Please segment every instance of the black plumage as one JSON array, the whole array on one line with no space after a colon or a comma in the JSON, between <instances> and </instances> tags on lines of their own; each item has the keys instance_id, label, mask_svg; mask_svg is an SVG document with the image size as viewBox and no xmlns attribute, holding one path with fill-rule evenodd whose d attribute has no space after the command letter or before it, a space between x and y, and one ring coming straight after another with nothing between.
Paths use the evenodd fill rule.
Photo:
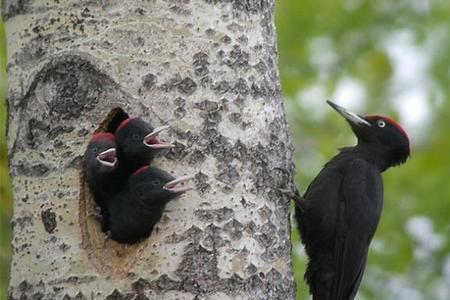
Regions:
<instances>
[{"instance_id":1,"label":"black plumage","mask_svg":"<svg viewBox=\"0 0 450 300\"><path fill-rule=\"evenodd\" d=\"M121 122L115 132L118 148L119 167L123 173L130 174L142 166L150 164L156 155L163 149L171 148L172 144L161 141L159 137L160 132L169 128L168 126L165 126L154 128L151 125L140 118L128 118Z\"/></svg>"},{"instance_id":2,"label":"black plumage","mask_svg":"<svg viewBox=\"0 0 450 300\"><path fill-rule=\"evenodd\" d=\"M121 188L123 182L125 181L118 170L118 164L116 154L116 149L117 147L115 137L113 134L106 132L101 132L93 135L87 147L85 154L85 160L86 180L97 204L100 209L100 213L102 217L102 228L104 231L108 230L108 226L107 222L108 218L108 203Z\"/></svg>"},{"instance_id":3,"label":"black plumage","mask_svg":"<svg viewBox=\"0 0 450 300\"><path fill-rule=\"evenodd\" d=\"M131 244L138 242L148 237L151 233L155 225L160 219L167 203L189 189L187 182L191 177L181 177L176 179L161 169L154 167L144 166L131 175L126 186L112 201L109 206L110 216L110 224L111 238L119 242Z\"/></svg>"},{"instance_id":4,"label":"black plumage","mask_svg":"<svg viewBox=\"0 0 450 300\"><path fill-rule=\"evenodd\" d=\"M358 145L341 149L340 153L330 160L309 186L304 196L296 198L296 217L302 241L309 259L305 276L314 300L345 300L354 298L359 288L366 264L369 246L377 227L380 218L383 202L383 182L381 173L390 167L404 163L410 154L408 135L400 126L388 117L378 115L362 117L348 111L332 102L327 102L347 120L358 139Z\"/></svg>"}]
</instances>

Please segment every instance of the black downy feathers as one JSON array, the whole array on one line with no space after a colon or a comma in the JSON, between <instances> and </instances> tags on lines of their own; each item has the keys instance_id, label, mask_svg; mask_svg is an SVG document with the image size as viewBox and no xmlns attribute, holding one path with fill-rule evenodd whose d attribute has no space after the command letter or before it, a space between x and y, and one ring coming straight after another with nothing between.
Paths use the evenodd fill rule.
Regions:
<instances>
[{"instance_id":1,"label":"black downy feathers","mask_svg":"<svg viewBox=\"0 0 450 300\"><path fill-rule=\"evenodd\" d=\"M155 167L148 167L161 150L172 148L171 144L162 141L159 137L160 132L169 128L169 126L154 128L148 123L139 118L127 118L118 125L115 134L108 132L97 133L92 136L85 153L85 166L87 181L96 203L100 209L102 230L110 233L112 239L125 243L134 243L142 240L150 235L154 226L161 218L165 205L171 200L189 190L188 181L190 177L183 177L176 179L164 171Z\"/></svg>"}]
</instances>

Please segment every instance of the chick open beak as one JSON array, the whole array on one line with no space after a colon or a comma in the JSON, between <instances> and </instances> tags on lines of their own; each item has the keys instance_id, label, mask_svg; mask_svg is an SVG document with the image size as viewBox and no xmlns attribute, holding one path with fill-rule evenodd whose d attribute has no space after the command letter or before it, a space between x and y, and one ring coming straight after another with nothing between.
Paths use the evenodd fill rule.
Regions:
<instances>
[{"instance_id":1,"label":"chick open beak","mask_svg":"<svg viewBox=\"0 0 450 300\"><path fill-rule=\"evenodd\" d=\"M163 149L172 148L175 146L171 144L161 141L159 137L159 133L171 127L167 125L159 127L158 127L154 129L151 133L144 137L144 141L143 142L146 146L151 148L154 149Z\"/></svg>"},{"instance_id":2,"label":"chick open beak","mask_svg":"<svg viewBox=\"0 0 450 300\"><path fill-rule=\"evenodd\" d=\"M193 188L189 184L190 180L195 176L182 176L165 184L163 188L171 192L176 193L183 193Z\"/></svg>"},{"instance_id":3,"label":"chick open beak","mask_svg":"<svg viewBox=\"0 0 450 300\"><path fill-rule=\"evenodd\" d=\"M116 149L114 148L110 148L105 151L101 152L96 158L101 164L112 168L116 166L117 162Z\"/></svg>"}]
</instances>

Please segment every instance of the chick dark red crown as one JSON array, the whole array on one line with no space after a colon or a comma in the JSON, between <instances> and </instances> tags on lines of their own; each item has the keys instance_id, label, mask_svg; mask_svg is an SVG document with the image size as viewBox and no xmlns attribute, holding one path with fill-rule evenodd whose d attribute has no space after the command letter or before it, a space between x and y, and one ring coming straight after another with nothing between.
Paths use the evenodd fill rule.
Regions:
<instances>
[{"instance_id":1,"label":"chick dark red crown","mask_svg":"<svg viewBox=\"0 0 450 300\"><path fill-rule=\"evenodd\" d=\"M149 168L149 165L144 165L146 166L143 166L136 170L132 175L134 176L139 174L145 171Z\"/></svg>"},{"instance_id":2,"label":"chick dark red crown","mask_svg":"<svg viewBox=\"0 0 450 300\"><path fill-rule=\"evenodd\" d=\"M128 118L124 120L120 123L115 132L117 133L120 129L124 127L132 121L136 119L137 118Z\"/></svg>"},{"instance_id":3,"label":"chick dark red crown","mask_svg":"<svg viewBox=\"0 0 450 300\"><path fill-rule=\"evenodd\" d=\"M92 142L96 141L103 140L115 141L115 137L112 133L108 132L98 132L94 134L93 134L90 141Z\"/></svg>"}]
</instances>

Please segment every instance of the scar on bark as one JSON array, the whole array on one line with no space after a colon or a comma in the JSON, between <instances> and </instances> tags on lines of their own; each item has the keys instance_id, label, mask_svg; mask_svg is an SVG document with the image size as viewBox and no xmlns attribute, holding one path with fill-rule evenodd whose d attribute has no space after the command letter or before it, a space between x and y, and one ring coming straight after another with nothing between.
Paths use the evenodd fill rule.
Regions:
<instances>
[{"instance_id":1,"label":"scar on bark","mask_svg":"<svg viewBox=\"0 0 450 300\"><path fill-rule=\"evenodd\" d=\"M112 240L102 231L95 202L87 183L83 160L80 175L80 187L79 210L79 223L81 231L82 246L87 253L90 260L99 273L116 277L124 277L130 273L140 251L145 248L146 242L137 243L132 245L127 245L116 242ZM117 107L112 109L105 119L101 123L94 133L103 132L109 132L113 133L120 123L129 116L123 109Z\"/></svg>"}]
</instances>

